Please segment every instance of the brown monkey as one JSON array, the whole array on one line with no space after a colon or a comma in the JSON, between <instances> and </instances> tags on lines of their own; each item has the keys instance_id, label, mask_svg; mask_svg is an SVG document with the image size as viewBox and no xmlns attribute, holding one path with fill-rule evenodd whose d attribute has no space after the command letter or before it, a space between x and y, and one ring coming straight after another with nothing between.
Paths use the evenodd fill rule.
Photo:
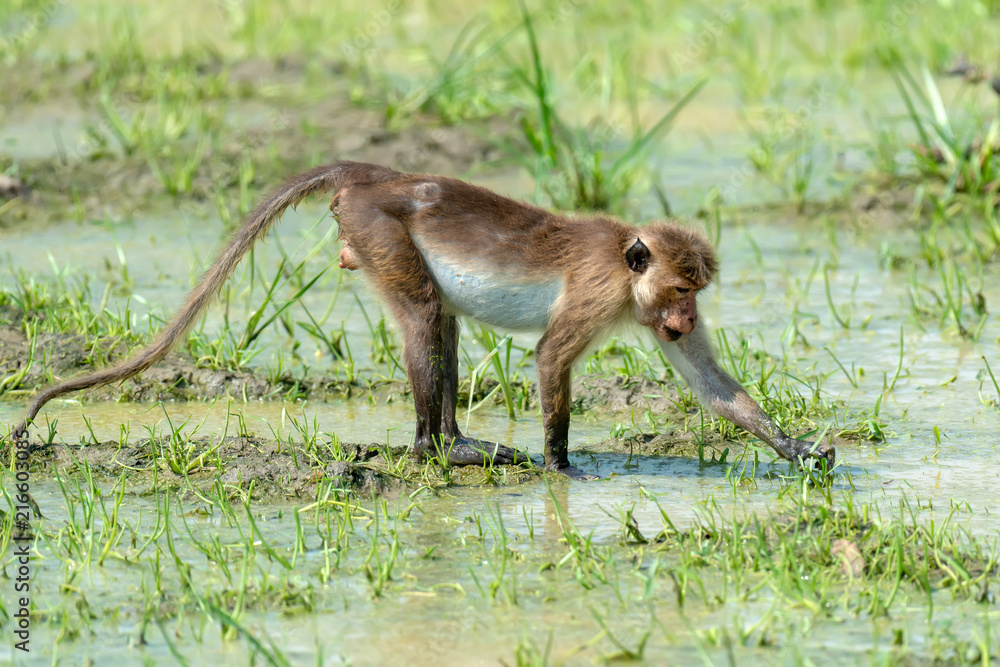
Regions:
<instances>
[{"instance_id":1,"label":"brown monkey","mask_svg":"<svg viewBox=\"0 0 1000 667\"><path fill-rule=\"evenodd\" d=\"M717 366L705 329L697 326L696 294L710 283L718 270L714 249L701 234L665 222L637 228L606 217L564 217L451 178L407 174L371 164L339 162L298 175L274 192L249 216L164 331L149 346L118 365L49 388L36 398L14 436L20 438L45 402L68 392L123 380L155 364L182 338L220 289L239 261L288 207L317 192L334 193L331 206L345 244L338 257L341 268L362 269L393 314L401 332L417 417L414 449L421 456L444 456L452 464L513 463L526 457L512 449L462 435L455 418L458 377L458 314L504 329L545 331L536 350L545 436L545 467L576 478L591 477L569 464L570 376L573 363L593 344L620 324L634 320L653 330L664 353L708 407L767 442L780 456L793 461L815 456L832 468L835 452L832 446L800 441L786 435L733 378Z\"/></svg>"}]
</instances>

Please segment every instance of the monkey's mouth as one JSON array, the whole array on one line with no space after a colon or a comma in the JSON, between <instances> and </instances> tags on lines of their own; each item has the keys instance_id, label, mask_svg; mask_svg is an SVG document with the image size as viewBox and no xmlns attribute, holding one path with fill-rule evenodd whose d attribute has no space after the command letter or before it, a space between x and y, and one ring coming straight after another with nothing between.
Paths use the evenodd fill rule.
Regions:
<instances>
[{"instance_id":1,"label":"monkey's mouth","mask_svg":"<svg viewBox=\"0 0 1000 667\"><path fill-rule=\"evenodd\" d=\"M674 342L680 338L682 334L680 331L665 326L662 330L664 337L668 339L669 341Z\"/></svg>"}]
</instances>

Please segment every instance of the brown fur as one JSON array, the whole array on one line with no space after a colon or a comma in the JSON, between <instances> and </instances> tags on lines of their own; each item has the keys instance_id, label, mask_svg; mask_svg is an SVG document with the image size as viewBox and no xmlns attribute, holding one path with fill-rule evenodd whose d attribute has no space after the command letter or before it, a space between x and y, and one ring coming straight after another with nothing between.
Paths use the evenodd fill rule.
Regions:
<instances>
[{"instance_id":1,"label":"brown fur","mask_svg":"<svg viewBox=\"0 0 1000 667\"><path fill-rule=\"evenodd\" d=\"M248 217L245 223L233 236L179 311L151 344L119 364L48 388L35 398L28 411L25 420L12 434L15 438L25 435L27 427L45 404L54 398L75 391L122 381L147 369L164 358L169 351L190 329L218 293L239 262L289 206L293 207L309 195L321 192L337 192L345 183L354 182L378 183L392 178L398 173L384 167L350 162L342 162L322 167L318 167L294 177L270 194Z\"/></svg>"},{"instance_id":2,"label":"brown fur","mask_svg":"<svg viewBox=\"0 0 1000 667\"><path fill-rule=\"evenodd\" d=\"M652 329L661 345L702 398L714 409L771 444L780 455L792 459L818 455L833 464L832 450L789 438L715 362L703 330L697 327L696 293L714 280L719 264L710 243L698 232L666 222L635 228L608 217L563 217L452 178L405 174L375 165L339 162L298 175L276 190L251 214L162 333L149 346L118 365L51 387L36 398L14 436L20 437L46 401L68 392L126 379L158 362L185 334L217 294L240 260L284 212L312 193L333 193L331 204L344 244L338 259L342 268L362 270L394 315L404 341L404 353L417 415L415 449L420 455L441 457L453 464L509 463L526 458L514 450L463 436L455 423L458 328L454 306L444 302L435 277L476 280L481 298L505 298L514 285L559 286L560 292L547 313L547 326L536 351L545 433L545 466L578 478L587 476L568 464L571 365L586 349L622 321L633 320ZM444 274L432 272L431 264L443 258L447 267Z\"/></svg>"}]
</instances>

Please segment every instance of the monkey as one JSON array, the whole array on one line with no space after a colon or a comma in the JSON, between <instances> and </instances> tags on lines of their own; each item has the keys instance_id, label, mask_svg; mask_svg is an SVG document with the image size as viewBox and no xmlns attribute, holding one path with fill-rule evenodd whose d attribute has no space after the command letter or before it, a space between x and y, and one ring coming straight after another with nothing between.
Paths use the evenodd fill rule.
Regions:
<instances>
[{"instance_id":1,"label":"monkey","mask_svg":"<svg viewBox=\"0 0 1000 667\"><path fill-rule=\"evenodd\" d=\"M403 341L403 353L416 414L414 453L452 465L513 464L529 458L521 451L464 435L456 423L459 315L505 330L543 332L535 350L544 428L544 468L578 480L596 477L571 465L568 456L572 367L585 351L623 324L634 322L651 330L668 360L707 407L770 445L780 457L801 463L812 457L832 471L835 458L834 446L791 438L717 363L705 328L699 325L696 298L717 276L718 260L712 244L701 233L666 221L635 227L605 215L561 215L450 177L403 173L383 166L341 160L292 177L252 211L155 341L118 364L50 387L37 396L13 436L20 438L47 401L69 392L125 380L159 362L205 311L243 257L288 208L317 193L332 194L330 208L338 224L340 268L360 271L394 317Z\"/></svg>"}]
</instances>

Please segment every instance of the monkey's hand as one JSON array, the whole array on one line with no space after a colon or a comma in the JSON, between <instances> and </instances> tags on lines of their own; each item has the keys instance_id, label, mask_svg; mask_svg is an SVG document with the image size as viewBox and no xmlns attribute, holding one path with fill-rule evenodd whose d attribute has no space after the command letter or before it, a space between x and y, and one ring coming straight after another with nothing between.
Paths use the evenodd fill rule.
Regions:
<instances>
[{"instance_id":1,"label":"monkey's hand","mask_svg":"<svg viewBox=\"0 0 1000 667\"><path fill-rule=\"evenodd\" d=\"M487 465L512 465L532 462L527 453L501 445L465 436L460 434L451 443L447 451L447 456L449 465L463 466L468 465L482 466Z\"/></svg>"},{"instance_id":2,"label":"monkey's hand","mask_svg":"<svg viewBox=\"0 0 1000 667\"><path fill-rule=\"evenodd\" d=\"M28 422L26 421L21 423L18 427L11 431L9 436L12 443L25 442L27 441L28 429Z\"/></svg>"},{"instance_id":3,"label":"monkey's hand","mask_svg":"<svg viewBox=\"0 0 1000 667\"><path fill-rule=\"evenodd\" d=\"M785 459L795 462L804 462L808 459L815 459L817 466L823 466L828 474L832 472L835 463L836 451L832 444L826 443L818 443L796 439L783 434L782 436L773 440L772 446Z\"/></svg>"}]
</instances>

